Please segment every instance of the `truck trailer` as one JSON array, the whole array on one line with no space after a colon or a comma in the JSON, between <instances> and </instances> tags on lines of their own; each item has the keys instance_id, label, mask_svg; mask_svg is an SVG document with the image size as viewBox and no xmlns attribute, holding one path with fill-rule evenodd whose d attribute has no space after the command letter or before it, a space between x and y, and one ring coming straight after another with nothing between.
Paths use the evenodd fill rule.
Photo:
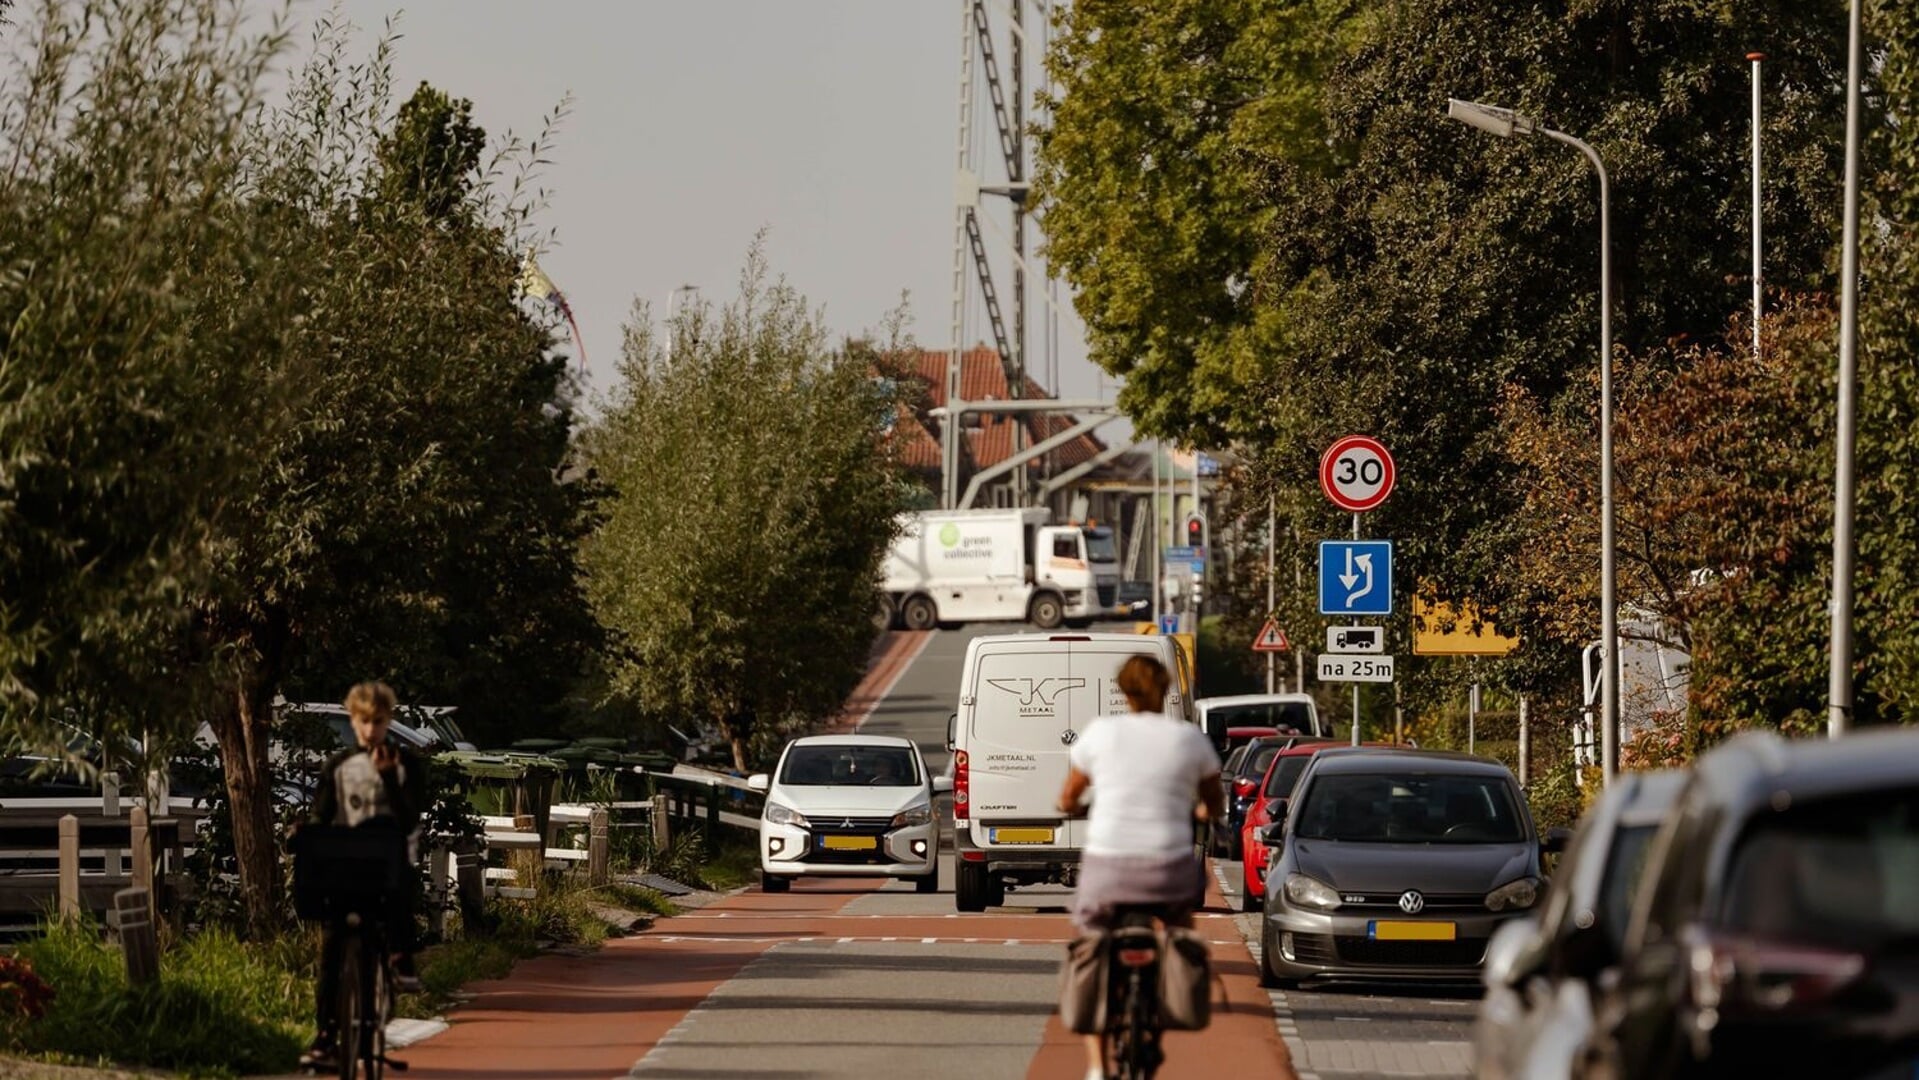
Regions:
<instances>
[{"instance_id":1,"label":"truck trailer","mask_svg":"<svg viewBox=\"0 0 1919 1080\"><path fill-rule=\"evenodd\" d=\"M1065 623L1082 626L1117 609L1119 569L1112 529L1097 526L1053 525L1047 508L922 512L906 514L883 567L884 616L914 630L979 621L1029 621L1042 629L1053 629Z\"/></svg>"}]
</instances>

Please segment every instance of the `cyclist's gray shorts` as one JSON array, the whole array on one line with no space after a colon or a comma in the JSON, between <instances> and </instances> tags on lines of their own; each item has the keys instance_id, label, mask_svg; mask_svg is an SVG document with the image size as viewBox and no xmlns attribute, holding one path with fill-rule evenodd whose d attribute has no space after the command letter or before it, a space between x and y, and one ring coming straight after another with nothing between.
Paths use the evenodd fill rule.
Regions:
<instances>
[{"instance_id":1,"label":"cyclist's gray shorts","mask_svg":"<svg viewBox=\"0 0 1919 1080\"><path fill-rule=\"evenodd\" d=\"M1073 923L1082 934L1108 929L1117 908L1127 905L1158 905L1164 908L1162 917L1178 921L1204 905L1204 868L1196 854L1188 851L1169 856L1148 856L1085 854L1080 864L1072 909Z\"/></svg>"}]
</instances>

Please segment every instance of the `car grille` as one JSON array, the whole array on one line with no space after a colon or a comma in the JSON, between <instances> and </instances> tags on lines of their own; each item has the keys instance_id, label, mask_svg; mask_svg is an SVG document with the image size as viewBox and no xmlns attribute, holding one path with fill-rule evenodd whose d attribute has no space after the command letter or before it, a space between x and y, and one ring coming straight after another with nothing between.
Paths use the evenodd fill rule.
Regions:
<instances>
[{"instance_id":1,"label":"car grille","mask_svg":"<svg viewBox=\"0 0 1919 1080\"><path fill-rule=\"evenodd\" d=\"M1459 967L1478 965L1482 960L1486 945L1486 939L1463 939L1452 941L1386 941L1357 937L1339 937L1334 940L1340 960L1349 964L1403 967L1438 966Z\"/></svg>"},{"instance_id":2,"label":"car grille","mask_svg":"<svg viewBox=\"0 0 1919 1080\"><path fill-rule=\"evenodd\" d=\"M1097 592L1099 605L1104 608L1109 608L1115 605L1117 594L1117 586L1102 584L1097 586Z\"/></svg>"},{"instance_id":3,"label":"car grille","mask_svg":"<svg viewBox=\"0 0 1919 1080\"><path fill-rule=\"evenodd\" d=\"M807 851L799 861L806 864L829 865L859 865L892 863L893 859L881 848L865 851L843 851L814 848Z\"/></svg>"},{"instance_id":4,"label":"car grille","mask_svg":"<svg viewBox=\"0 0 1919 1080\"><path fill-rule=\"evenodd\" d=\"M1422 891L1423 904L1421 915L1438 912L1485 911L1485 895L1477 893L1458 894L1426 893ZM1342 892L1341 911L1356 911L1372 909L1383 911L1389 909L1396 914L1404 913L1399 904L1403 890L1396 892L1364 893Z\"/></svg>"},{"instance_id":5,"label":"car grille","mask_svg":"<svg viewBox=\"0 0 1919 1080\"><path fill-rule=\"evenodd\" d=\"M822 816L810 818L810 831L819 834L848 835L863 835L882 834L891 830L891 815L875 817L867 816Z\"/></svg>"}]
</instances>

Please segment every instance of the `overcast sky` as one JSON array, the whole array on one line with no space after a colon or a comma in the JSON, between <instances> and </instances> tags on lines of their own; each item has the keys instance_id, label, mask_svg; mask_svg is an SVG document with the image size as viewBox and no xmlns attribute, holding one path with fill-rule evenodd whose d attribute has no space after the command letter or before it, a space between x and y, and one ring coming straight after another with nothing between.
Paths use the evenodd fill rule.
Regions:
<instances>
[{"instance_id":1,"label":"overcast sky","mask_svg":"<svg viewBox=\"0 0 1919 1080\"><path fill-rule=\"evenodd\" d=\"M360 30L369 49L387 18L398 17L396 92L404 98L421 79L474 102L475 116L491 135L537 132L542 116L570 93L573 103L544 179L552 195L542 223L556 229L556 246L541 264L570 300L581 323L596 387L607 389L625 319L636 296L661 309L675 286L692 283L714 302L730 297L755 230L768 228L770 261L845 334L875 326L906 290L921 345L944 348L949 342L960 8L955 0L646 0L627 2L463 0L342 0L339 7ZM1067 396L1111 396L1084 355L1077 322L1060 327L1061 383ZM303 42L321 3L305 0L296 7ZM1029 367L1044 379L1036 313Z\"/></svg>"}]
</instances>

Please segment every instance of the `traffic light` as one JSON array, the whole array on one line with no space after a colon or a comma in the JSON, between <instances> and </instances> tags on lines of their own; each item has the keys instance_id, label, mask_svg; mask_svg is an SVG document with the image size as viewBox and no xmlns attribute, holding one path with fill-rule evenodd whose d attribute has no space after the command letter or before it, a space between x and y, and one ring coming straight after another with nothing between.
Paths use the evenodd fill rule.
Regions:
<instances>
[{"instance_id":1,"label":"traffic light","mask_svg":"<svg viewBox=\"0 0 1919 1080\"><path fill-rule=\"evenodd\" d=\"M1196 513L1190 515L1186 520L1186 546L1198 549L1204 550L1206 546L1206 523L1204 517Z\"/></svg>"}]
</instances>

